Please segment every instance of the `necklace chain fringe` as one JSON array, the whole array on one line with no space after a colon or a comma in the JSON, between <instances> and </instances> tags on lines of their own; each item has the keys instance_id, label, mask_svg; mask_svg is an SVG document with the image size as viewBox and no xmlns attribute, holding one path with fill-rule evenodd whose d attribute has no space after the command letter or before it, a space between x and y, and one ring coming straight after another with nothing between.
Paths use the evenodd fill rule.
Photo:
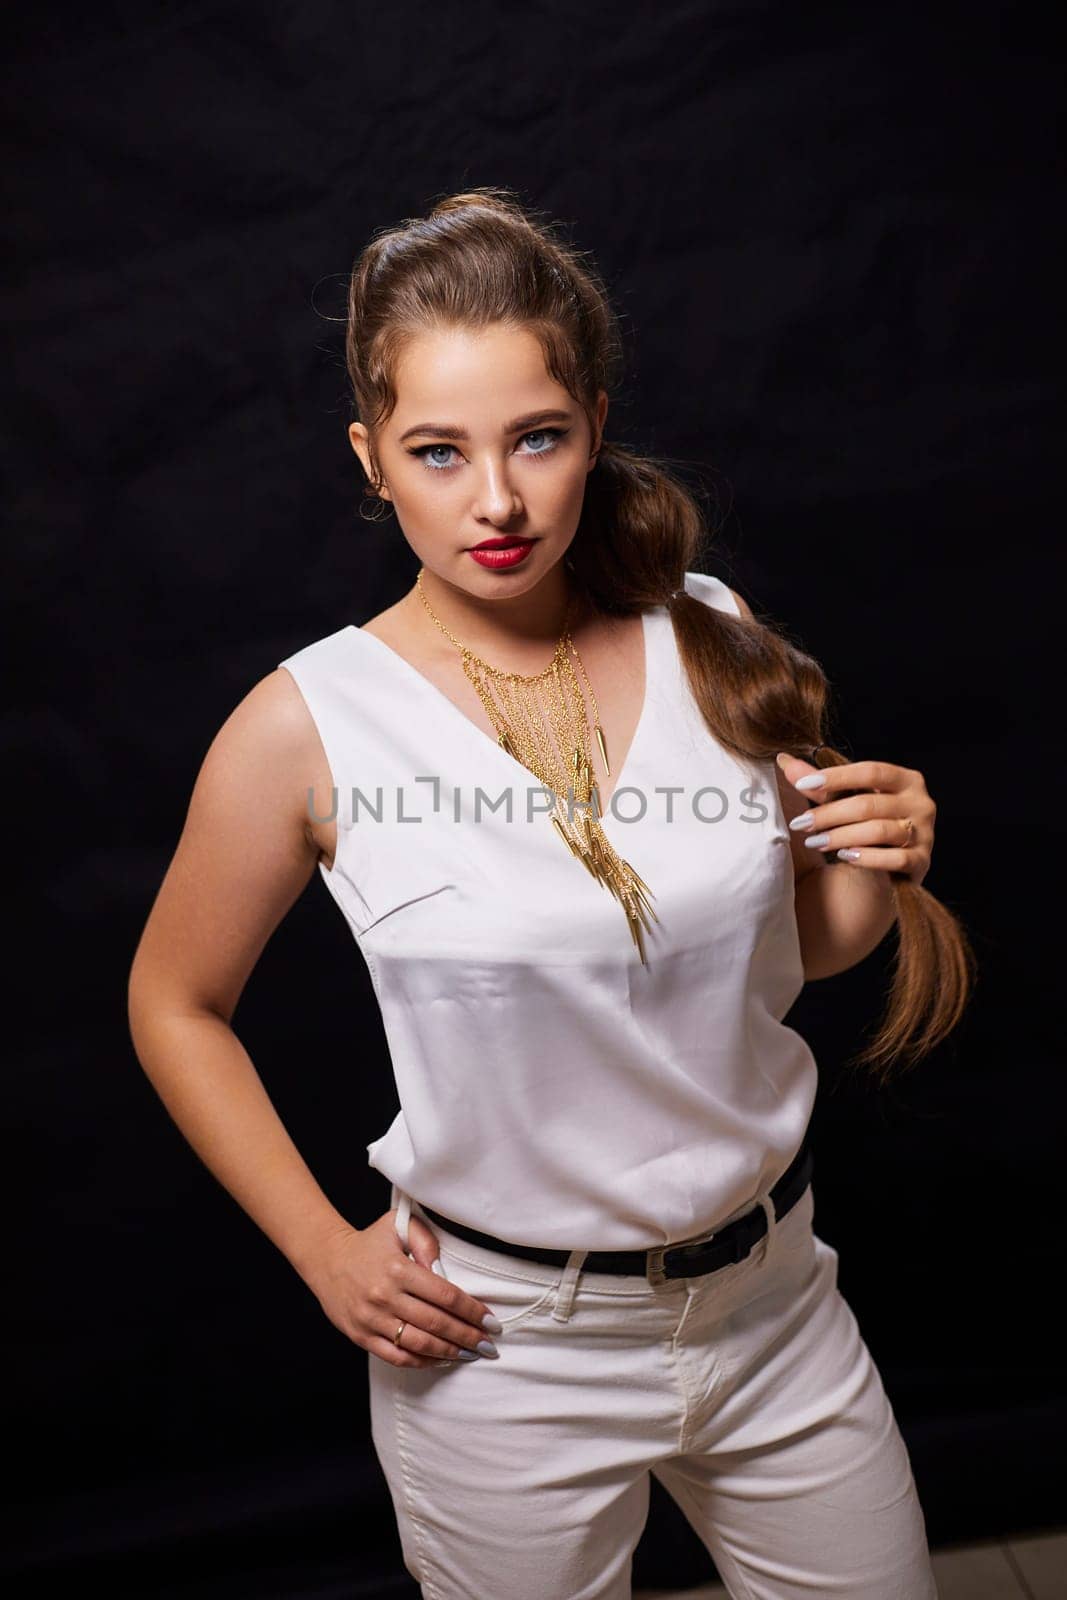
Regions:
<instances>
[{"instance_id":1,"label":"necklace chain fringe","mask_svg":"<svg viewBox=\"0 0 1067 1600\"><path fill-rule=\"evenodd\" d=\"M538 778L539 782L556 796L550 823L575 858L620 902L641 963L647 965L644 935L659 920L651 906L652 891L610 843L601 826L600 792L591 761L587 707L573 667L576 662L592 703L594 733L606 776L610 776L610 765L594 692L568 628L575 599L569 598L563 630L548 668L530 677L494 668L454 637L434 613L423 591L421 567L415 581L419 596L434 624L461 650L463 670L477 692L496 732L498 744Z\"/></svg>"}]
</instances>

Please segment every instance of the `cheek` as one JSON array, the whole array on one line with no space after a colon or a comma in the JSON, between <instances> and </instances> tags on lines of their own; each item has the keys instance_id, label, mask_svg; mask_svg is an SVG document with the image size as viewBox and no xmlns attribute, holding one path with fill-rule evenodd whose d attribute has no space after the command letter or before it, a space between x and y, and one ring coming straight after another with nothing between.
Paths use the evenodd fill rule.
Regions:
<instances>
[{"instance_id":1,"label":"cheek","mask_svg":"<svg viewBox=\"0 0 1067 1600\"><path fill-rule=\"evenodd\" d=\"M588 478L583 462L576 466L570 462L565 470L544 473L544 486L534 485L531 493L536 495L536 503L540 511L551 521L558 524L576 524L583 504Z\"/></svg>"},{"instance_id":2,"label":"cheek","mask_svg":"<svg viewBox=\"0 0 1067 1600\"><path fill-rule=\"evenodd\" d=\"M417 465L413 470L400 473L391 484L393 510L404 533L414 544L419 541L430 541L448 534L454 529L458 513L458 496L453 479L444 483L431 480L431 470Z\"/></svg>"}]
</instances>

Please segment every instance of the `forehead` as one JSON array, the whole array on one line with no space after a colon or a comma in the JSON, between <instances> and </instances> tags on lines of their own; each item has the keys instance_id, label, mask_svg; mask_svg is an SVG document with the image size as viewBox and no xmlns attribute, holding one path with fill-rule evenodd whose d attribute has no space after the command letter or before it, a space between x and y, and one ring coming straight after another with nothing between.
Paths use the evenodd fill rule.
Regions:
<instances>
[{"instance_id":1,"label":"forehead","mask_svg":"<svg viewBox=\"0 0 1067 1600\"><path fill-rule=\"evenodd\" d=\"M571 407L571 396L547 372L540 343L528 330L497 324L478 330L455 328L419 332L406 341L398 360L395 376L397 400L394 422L403 428L415 415L442 422L502 414L510 415L534 404Z\"/></svg>"}]
</instances>

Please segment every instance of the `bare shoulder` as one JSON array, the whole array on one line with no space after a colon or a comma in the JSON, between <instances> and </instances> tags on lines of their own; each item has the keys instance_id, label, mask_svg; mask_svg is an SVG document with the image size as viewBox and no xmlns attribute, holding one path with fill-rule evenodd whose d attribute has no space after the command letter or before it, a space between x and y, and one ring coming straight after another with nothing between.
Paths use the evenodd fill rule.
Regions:
<instances>
[{"instance_id":1,"label":"bare shoulder","mask_svg":"<svg viewBox=\"0 0 1067 1600\"><path fill-rule=\"evenodd\" d=\"M204 1006L229 1019L265 942L310 879L319 851L307 830L306 785L321 768L317 734L295 682L281 666L256 683L231 712L211 741L193 785L184 825L138 945L130 978L130 1010L143 1020L172 1007Z\"/></svg>"},{"instance_id":2,"label":"bare shoulder","mask_svg":"<svg viewBox=\"0 0 1067 1600\"><path fill-rule=\"evenodd\" d=\"M285 775L289 775L294 796L300 793L299 782L315 764L315 755L321 746L313 718L294 677L281 665L260 679L236 706L216 734L206 758L252 777L272 772L271 789L285 788Z\"/></svg>"},{"instance_id":3,"label":"bare shoulder","mask_svg":"<svg viewBox=\"0 0 1067 1600\"><path fill-rule=\"evenodd\" d=\"M272 774L272 788L280 809L290 804L299 820L300 832L314 854L331 865L336 842L336 821L311 821L312 808L316 817L330 818L333 777L319 731L295 678L281 665L258 682L232 714L220 736L230 727L228 737L238 759L247 761L250 771L261 769ZM308 805L309 790L315 801L313 808Z\"/></svg>"},{"instance_id":4,"label":"bare shoulder","mask_svg":"<svg viewBox=\"0 0 1067 1600\"><path fill-rule=\"evenodd\" d=\"M239 829L241 838L240 855L250 867L256 858L269 870L269 862L284 863L283 871L313 867L321 846L309 827L308 788L328 797L332 779L314 719L293 675L279 665L252 686L218 729L204 757L190 800L186 832L225 841Z\"/></svg>"}]
</instances>

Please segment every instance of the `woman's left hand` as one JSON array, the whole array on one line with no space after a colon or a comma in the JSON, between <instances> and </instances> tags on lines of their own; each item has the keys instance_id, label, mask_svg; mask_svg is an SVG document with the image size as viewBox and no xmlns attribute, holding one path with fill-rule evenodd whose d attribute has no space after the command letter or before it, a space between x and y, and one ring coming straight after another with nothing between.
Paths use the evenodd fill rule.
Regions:
<instances>
[{"instance_id":1,"label":"woman's left hand","mask_svg":"<svg viewBox=\"0 0 1067 1600\"><path fill-rule=\"evenodd\" d=\"M784 752L776 757L778 765L800 794L814 801L814 806L789 824L793 832L801 821L808 826L808 844L859 866L898 873L920 885L930 868L936 808L920 771L880 761L858 761L822 768ZM850 791L844 798L834 798L837 791ZM810 776L819 780L808 785L803 780ZM818 847L812 841L816 834L822 839Z\"/></svg>"}]
</instances>

